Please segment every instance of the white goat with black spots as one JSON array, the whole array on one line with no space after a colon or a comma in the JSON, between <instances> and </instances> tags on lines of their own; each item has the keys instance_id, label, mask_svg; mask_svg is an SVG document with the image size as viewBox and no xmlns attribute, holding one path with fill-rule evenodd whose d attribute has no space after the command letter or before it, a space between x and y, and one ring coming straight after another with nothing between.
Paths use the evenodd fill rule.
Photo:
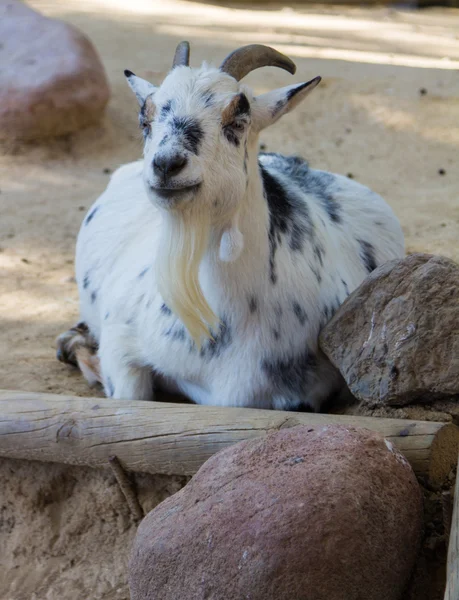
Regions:
<instances>
[{"instance_id":1,"label":"white goat with black spots","mask_svg":"<svg viewBox=\"0 0 459 600\"><path fill-rule=\"evenodd\" d=\"M258 152L258 134L302 101L320 83L320 77L257 96L239 81L252 70L264 66L277 66L294 74L295 67L291 60L266 46L247 46L230 54L218 70L207 65L189 68L189 46L184 41L177 49L172 69L159 88L127 71L126 77L140 104L140 122L145 138L144 159L119 168L82 223L77 243L76 271L81 303L81 323L59 337L58 358L79 365L89 382L101 381L108 397L153 400L155 388L183 393L196 403L282 409L318 409L343 386L343 380L318 348L319 331L346 297L381 263L405 255L401 225L383 199L365 187L345 177L311 169L302 158Z\"/></svg>"}]
</instances>

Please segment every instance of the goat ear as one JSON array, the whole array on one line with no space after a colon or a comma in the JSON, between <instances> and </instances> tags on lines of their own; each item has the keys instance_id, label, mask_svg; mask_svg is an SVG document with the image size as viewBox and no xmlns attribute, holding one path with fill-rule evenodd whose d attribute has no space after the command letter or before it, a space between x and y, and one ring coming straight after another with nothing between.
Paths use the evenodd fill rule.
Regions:
<instances>
[{"instance_id":1,"label":"goat ear","mask_svg":"<svg viewBox=\"0 0 459 600\"><path fill-rule=\"evenodd\" d=\"M156 92L157 88L152 84L145 80L137 76L133 72L126 70L123 72L127 79L128 84L132 90L135 94L140 106L143 106L147 97Z\"/></svg>"},{"instance_id":2,"label":"goat ear","mask_svg":"<svg viewBox=\"0 0 459 600\"><path fill-rule=\"evenodd\" d=\"M298 105L321 81L321 77L317 77L306 83L296 84L271 91L256 97L256 101L252 105L252 127L258 132L264 129L274 123L282 116L290 111Z\"/></svg>"}]
</instances>

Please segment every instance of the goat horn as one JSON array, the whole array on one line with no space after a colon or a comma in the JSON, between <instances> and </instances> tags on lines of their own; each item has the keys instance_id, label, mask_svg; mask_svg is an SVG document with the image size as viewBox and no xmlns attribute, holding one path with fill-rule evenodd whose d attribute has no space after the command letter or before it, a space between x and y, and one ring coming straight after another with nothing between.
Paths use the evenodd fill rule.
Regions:
<instances>
[{"instance_id":1,"label":"goat horn","mask_svg":"<svg viewBox=\"0 0 459 600\"><path fill-rule=\"evenodd\" d=\"M190 52L190 45L188 41L183 41L178 44L176 49L173 62L172 69L178 66L189 66Z\"/></svg>"},{"instance_id":2,"label":"goat horn","mask_svg":"<svg viewBox=\"0 0 459 600\"><path fill-rule=\"evenodd\" d=\"M296 67L291 59L270 47L256 44L241 47L228 55L220 66L220 70L230 75L239 81L249 73L256 69L267 66L273 66L281 68L292 74L296 72Z\"/></svg>"}]
</instances>

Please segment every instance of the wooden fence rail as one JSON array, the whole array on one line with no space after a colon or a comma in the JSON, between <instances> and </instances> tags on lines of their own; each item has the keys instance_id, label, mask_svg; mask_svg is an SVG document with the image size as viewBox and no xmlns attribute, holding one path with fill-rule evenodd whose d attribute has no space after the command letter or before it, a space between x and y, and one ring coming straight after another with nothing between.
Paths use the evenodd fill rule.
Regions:
<instances>
[{"instance_id":1,"label":"wooden fence rail","mask_svg":"<svg viewBox=\"0 0 459 600\"><path fill-rule=\"evenodd\" d=\"M459 446L459 429L455 425L436 422L275 411L241 408L228 408L157 402L127 401L2 390L0 394L0 457L6 457L101 467L107 467L109 457L116 455L125 469L138 472L191 475L213 454L225 447L243 440L265 435L269 432L296 425L323 426L335 424L367 428L381 433L404 453L418 475L426 476L434 483L441 483L456 463Z\"/></svg>"}]
</instances>

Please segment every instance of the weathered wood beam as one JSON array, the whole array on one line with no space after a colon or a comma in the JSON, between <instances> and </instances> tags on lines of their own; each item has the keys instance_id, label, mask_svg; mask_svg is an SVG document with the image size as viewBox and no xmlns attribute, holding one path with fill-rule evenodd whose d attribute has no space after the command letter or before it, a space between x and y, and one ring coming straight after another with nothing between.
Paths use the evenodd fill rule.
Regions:
<instances>
[{"instance_id":1,"label":"weathered wood beam","mask_svg":"<svg viewBox=\"0 0 459 600\"><path fill-rule=\"evenodd\" d=\"M4 390L0 392L0 457L5 457L101 467L107 467L109 457L116 455L127 470L152 473L191 475L213 454L225 447L243 440L265 435L271 431L302 424L317 427L335 424L367 428L381 433L403 452L417 474L425 476L433 483L441 483L456 463L459 446L459 430L455 425L442 423L367 417L273 411L241 408L227 408L181 404L78 397Z\"/></svg>"}]
</instances>

